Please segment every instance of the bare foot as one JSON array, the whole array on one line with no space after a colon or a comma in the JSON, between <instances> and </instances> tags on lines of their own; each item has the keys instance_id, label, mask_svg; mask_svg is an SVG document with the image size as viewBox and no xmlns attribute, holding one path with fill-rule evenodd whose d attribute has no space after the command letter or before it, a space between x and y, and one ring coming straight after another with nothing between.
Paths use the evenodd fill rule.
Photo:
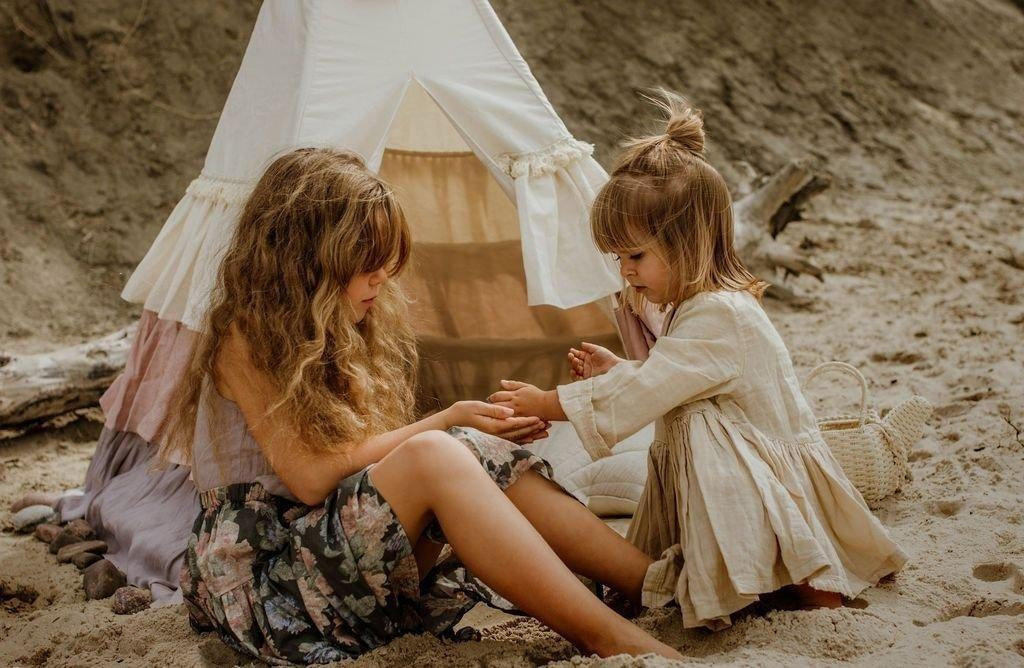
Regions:
<instances>
[{"instance_id":1,"label":"bare foot","mask_svg":"<svg viewBox=\"0 0 1024 668\"><path fill-rule=\"evenodd\" d=\"M603 637L596 646L587 648L587 650L595 653L603 658L620 654L628 654L632 656L639 656L652 653L669 659L683 659L682 655L672 647L660 641L633 624L624 628L625 633L619 634L612 632Z\"/></svg>"},{"instance_id":2,"label":"bare foot","mask_svg":"<svg viewBox=\"0 0 1024 668\"><path fill-rule=\"evenodd\" d=\"M34 491L26 494L14 501L11 505L10 512L15 513L26 507L34 505L47 505L51 507L55 506L62 496L61 492L48 492Z\"/></svg>"},{"instance_id":3,"label":"bare foot","mask_svg":"<svg viewBox=\"0 0 1024 668\"><path fill-rule=\"evenodd\" d=\"M794 586L795 597L800 605L805 608L838 608L842 606L842 595L838 593L819 590L813 588L806 584L800 584Z\"/></svg>"},{"instance_id":4,"label":"bare foot","mask_svg":"<svg viewBox=\"0 0 1024 668\"><path fill-rule=\"evenodd\" d=\"M842 595L837 593L824 591L815 589L806 584L788 585L776 591L759 595L761 599L750 608L753 612L762 613L772 609L783 610L807 610L821 608L837 608L842 606Z\"/></svg>"}]
</instances>

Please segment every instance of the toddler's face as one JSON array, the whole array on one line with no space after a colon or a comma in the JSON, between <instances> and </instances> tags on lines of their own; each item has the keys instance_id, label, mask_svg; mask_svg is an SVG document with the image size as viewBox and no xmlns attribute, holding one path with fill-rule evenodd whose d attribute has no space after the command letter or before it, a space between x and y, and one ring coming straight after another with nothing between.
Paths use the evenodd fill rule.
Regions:
<instances>
[{"instance_id":1,"label":"toddler's face","mask_svg":"<svg viewBox=\"0 0 1024 668\"><path fill-rule=\"evenodd\" d=\"M346 295L356 315L356 322L361 322L371 308L383 285L388 279L388 272L382 268L372 272L358 274L352 278L346 287Z\"/></svg>"},{"instance_id":2,"label":"toddler's face","mask_svg":"<svg viewBox=\"0 0 1024 668\"><path fill-rule=\"evenodd\" d=\"M665 303L668 299L669 267L652 245L644 248L619 251L615 252L616 258L620 265L620 273L633 287L649 301L656 304Z\"/></svg>"}]
</instances>

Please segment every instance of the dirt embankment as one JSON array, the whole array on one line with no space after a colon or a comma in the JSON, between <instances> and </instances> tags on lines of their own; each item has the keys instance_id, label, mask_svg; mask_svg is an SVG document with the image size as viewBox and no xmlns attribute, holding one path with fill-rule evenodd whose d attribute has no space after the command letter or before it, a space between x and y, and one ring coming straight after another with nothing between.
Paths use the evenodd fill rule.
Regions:
<instances>
[{"instance_id":1,"label":"dirt embankment","mask_svg":"<svg viewBox=\"0 0 1024 668\"><path fill-rule=\"evenodd\" d=\"M258 2L183 3L49 0L17 0L0 6L0 251L0 345L6 349L34 349L102 334L126 324L136 311L117 298L124 281L143 254L186 185L199 169L220 110L245 47Z\"/></svg>"},{"instance_id":2,"label":"dirt embankment","mask_svg":"<svg viewBox=\"0 0 1024 668\"><path fill-rule=\"evenodd\" d=\"M812 2L630 3L496 0L495 7L558 110L576 135L596 143L605 163L624 134L637 130L650 113L633 91L660 84L687 94L706 114L714 160L738 190L793 157L811 154L835 179L832 198L842 198L848 190L868 190L910 199L927 187L930 197L954 201L963 190L1019 203L1012 185L1024 164L1022 10L1010 1L867 3L824 6ZM136 309L119 302L119 290L191 178L197 173L250 32L259 3L179 3L49 0L12 0L0 11L0 286L0 339L6 349L27 350L102 334L130 320Z\"/></svg>"}]
</instances>

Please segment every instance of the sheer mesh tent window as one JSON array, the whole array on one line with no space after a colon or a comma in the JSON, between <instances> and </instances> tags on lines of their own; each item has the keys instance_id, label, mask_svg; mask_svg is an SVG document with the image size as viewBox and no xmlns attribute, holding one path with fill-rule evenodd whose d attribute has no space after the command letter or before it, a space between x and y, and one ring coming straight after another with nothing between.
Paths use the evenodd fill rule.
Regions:
<instances>
[{"instance_id":1,"label":"sheer mesh tent window","mask_svg":"<svg viewBox=\"0 0 1024 668\"><path fill-rule=\"evenodd\" d=\"M515 378L547 388L569 381L566 351L584 339L619 350L619 340L605 305L596 302L567 309L544 305L529 307L519 222L513 202L434 101L418 83L410 83L390 130L379 173L395 187L409 220L415 242L412 265L401 281L412 301L412 312L420 340L420 408L439 408L461 399L482 399L496 389L499 378ZM584 236L578 243L590 243Z\"/></svg>"}]
</instances>

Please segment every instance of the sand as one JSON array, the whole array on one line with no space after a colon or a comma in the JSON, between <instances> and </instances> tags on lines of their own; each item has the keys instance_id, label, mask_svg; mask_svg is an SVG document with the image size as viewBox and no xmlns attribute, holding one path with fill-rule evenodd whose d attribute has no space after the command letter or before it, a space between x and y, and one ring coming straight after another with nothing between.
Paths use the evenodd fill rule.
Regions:
<instances>
[{"instance_id":1,"label":"sand","mask_svg":"<svg viewBox=\"0 0 1024 668\"><path fill-rule=\"evenodd\" d=\"M623 133L636 129L648 115L631 90L659 83L686 92L706 113L713 159L739 193L792 158L808 154L834 182L781 237L804 246L827 272L824 284L802 276L788 283L811 300L810 306L767 305L803 376L818 362L838 358L859 365L869 380L872 403L884 410L917 393L936 405L936 416L911 455L912 481L876 511L912 559L904 571L842 609L746 616L724 632L683 631L674 611L651 611L638 622L682 651L690 662L769 666L818 664L995 666L1024 664L1024 237L1024 14L1019 3L994 1L827 4L804 2L686 4L501 0L495 6L553 103L576 135L595 142L606 165ZM136 4L48 2L57 17L50 23L35 2L8 3L53 53L39 47L0 13L0 292L0 350L41 350L112 331L130 322L138 310L117 300L120 286L200 163L256 13L252 2L210 9L209 3L151 4L125 47L120 45L138 17ZM36 589L35 602L0 601L0 665L228 665L244 661L211 636L192 633L180 605L115 617L106 601L85 602L76 568L57 564L32 537L0 534L0 580ZM479 609L468 620L485 632L482 642L451 643L424 636L407 636L361 658L359 665L662 665L661 660L588 659L535 621ZM26 491L59 489L80 483L95 444L97 424L82 422L0 444L0 523L8 521L7 503ZM854 405L854 389L839 377L808 388L808 396L827 398L822 414Z\"/></svg>"}]
</instances>

